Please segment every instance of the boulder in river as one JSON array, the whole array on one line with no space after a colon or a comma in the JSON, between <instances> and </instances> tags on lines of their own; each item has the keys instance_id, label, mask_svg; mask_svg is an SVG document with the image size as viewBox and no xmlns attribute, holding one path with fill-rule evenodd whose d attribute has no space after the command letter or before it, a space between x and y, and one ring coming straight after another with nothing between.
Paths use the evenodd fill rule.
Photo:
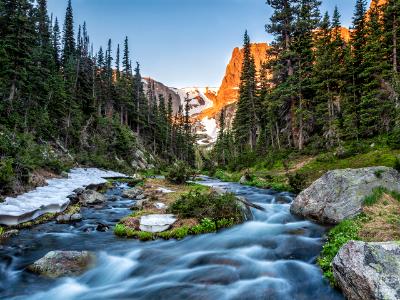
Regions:
<instances>
[{"instance_id":1,"label":"boulder in river","mask_svg":"<svg viewBox=\"0 0 400 300\"><path fill-rule=\"evenodd\" d=\"M56 220L58 224L59 223L64 223L77 222L82 220L82 215L78 213L74 213L76 214L65 214L57 216Z\"/></svg>"},{"instance_id":2,"label":"boulder in river","mask_svg":"<svg viewBox=\"0 0 400 300\"><path fill-rule=\"evenodd\" d=\"M141 231L150 232L154 233L161 232L168 230L177 220L174 215L170 214L151 214L153 215L148 215L140 217L140 229Z\"/></svg>"},{"instance_id":3,"label":"boulder in river","mask_svg":"<svg viewBox=\"0 0 400 300\"><path fill-rule=\"evenodd\" d=\"M29 271L51 278L56 278L66 276L76 276L81 274L85 272L89 267L93 265L95 258L94 254L90 252L86 251L51 251L28 267Z\"/></svg>"},{"instance_id":4,"label":"boulder in river","mask_svg":"<svg viewBox=\"0 0 400 300\"><path fill-rule=\"evenodd\" d=\"M367 243L359 241L351 241L340 249L333 261L333 266L334 276L347 299L352 300L373 300L377 299L394 300L400 299L400 244L395 242L373 243Z\"/></svg>"},{"instance_id":5,"label":"boulder in river","mask_svg":"<svg viewBox=\"0 0 400 300\"><path fill-rule=\"evenodd\" d=\"M146 199L142 199L144 200L139 200L135 201L135 203L129 208L132 210L141 210L145 207L143 206L149 201Z\"/></svg>"},{"instance_id":6,"label":"boulder in river","mask_svg":"<svg viewBox=\"0 0 400 300\"><path fill-rule=\"evenodd\" d=\"M136 188L132 188L127 190L126 190L122 192L122 197L125 198L135 199L144 193L143 192L141 189Z\"/></svg>"},{"instance_id":7,"label":"boulder in river","mask_svg":"<svg viewBox=\"0 0 400 300\"><path fill-rule=\"evenodd\" d=\"M91 190L85 190L80 196L80 201L82 205L92 205L101 204L105 202L106 202L106 197L98 192Z\"/></svg>"},{"instance_id":8,"label":"boulder in river","mask_svg":"<svg viewBox=\"0 0 400 300\"><path fill-rule=\"evenodd\" d=\"M100 232L106 232L111 228L108 225L101 223L97 223L96 230Z\"/></svg>"},{"instance_id":9,"label":"boulder in river","mask_svg":"<svg viewBox=\"0 0 400 300\"><path fill-rule=\"evenodd\" d=\"M354 217L362 211L363 202L366 196L369 196L375 188L382 187L392 191L400 192L400 175L396 170L386 167L370 167L368 168L334 170L328 172L316 181L308 188L300 193L293 202L290 209L292 213L311 219L324 224L336 224L344 219Z\"/></svg>"}]
</instances>

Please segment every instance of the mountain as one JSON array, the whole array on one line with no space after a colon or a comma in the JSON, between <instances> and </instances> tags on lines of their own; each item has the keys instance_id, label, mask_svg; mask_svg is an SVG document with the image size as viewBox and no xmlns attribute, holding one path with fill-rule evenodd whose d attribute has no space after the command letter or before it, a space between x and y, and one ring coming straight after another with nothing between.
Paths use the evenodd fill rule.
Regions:
<instances>
[{"instance_id":1,"label":"mountain","mask_svg":"<svg viewBox=\"0 0 400 300\"><path fill-rule=\"evenodd\" d=\"M241 73L244 53L242 48L234 48L223 78L219 88L199 87L190 87L180 89L166 86L158 82L145 77L147 83L146 88L150 80L154 82L155 88L157 94L162 93L166 99L170 93L173 97L173 102L174 112L178 111L179 105L185 106L185 99L188 95L190 102L190 114L193 118L194 125L199 138L198 143L202 145L208 145L213 143L216 139L218 132L219 114L223 108L226 108L226 122L229 127L232 123L236 109L235 103L238 99ZM251 46L251 52L254 58L257 71L259 71L263 63L267 62L267 50L271 47L266 43L253 43ZM350 41L350 30L342 26L341 31L342 38L346 41ZM381 0L381 4L388 0Z\"/></svg>"},{"instance_id":2,"label":"mountain","mask_svg":"<svg viewBox=\"0 0 400 300\"><path fill-rule=\"evenodd\" d=\"M157 97L161 94L167 100L170 94L172 97L173 110L176 114L179 108L179 105L181 105L181 97L174 91L173 90L162 83L148 77L145 77L141 80L143 80L143 84L145 93L147 94L150 86L152 86L152 88L157 96Z\"/></svg>"},{"instance_id":3,"label":"mountain","mask_svg":"<svg viewBox=\"0 0 400 300\"><path fill-rule=\"evenodd\" d=\"M213 118L220 112L222 108L237 101L239 92L240 79L243 60L243 49L237 47L233 50L231 58L226 68L226 71L212 108L209 108L203 111L199 117L202 118L206 117ZM266 43L253 43L251 47L251 51L254 58L257 70L260 70L262 63L266 61L267 57L266 54L269 47Z\"/></svg>"},{"instance_id":4,"label":"mountain","mask_svg":"<svg viewBox=\"0 0 400 300\"><path fill-rule=\"evenodd\" d=\"M215 118L201 117L202 112L212 108L217 100L217 96L218 88L202 87L190 87L178 89L179 88L169 87L160 82L148 77L143 78L143 83L145 92L146 94L151 86L157 96L161 94L166 100L171 94L174 114L178 112L180 105L183 109L185 108L186 100L188 100L190 109L189 113L193 120L194 127L198 137L198 143L202 145L208 145L215 141L217 134L217 124Z\"/></svg>"}]
</instances>

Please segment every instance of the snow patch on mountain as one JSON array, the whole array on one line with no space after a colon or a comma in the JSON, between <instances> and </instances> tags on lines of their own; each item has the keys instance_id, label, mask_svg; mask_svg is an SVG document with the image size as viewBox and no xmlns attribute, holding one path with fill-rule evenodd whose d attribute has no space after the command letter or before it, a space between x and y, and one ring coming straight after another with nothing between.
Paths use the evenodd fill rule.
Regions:
<instances>
[{"instance_id":1,"label":"snow patch on mountain","mask_svg":"<svg viewBox=\"0 0 400 300\"><path fill-rule=\"evenodd\" d=\"M205 110L213 107L214 103L206 94L213 94L216 96L219 88L199 87L188 87L179 89L175 88L169 88L174 92L179 95L183 109L184 109L187 101L189 102L189 115L193 118L194 122L195 131L198 137L198 145L209 145L215 142L217 137L218 132L217 123L214 118L205 117L200 120L199 115Z\"/></svg>"},{"instance_id":2,"label":"snow patch on mountain","mask_svg":"<svg viewBox=\"0 0 400 300\"><path fill-rule=\"evenodd\" d=\"M215 119L213 118L206 117L201 120L201 124L204 126L205 132L211 139L212 142L215 142L218 134L217 123Z\"/></svg>"},{"instance_id":3,"label":"snow patch on mountain","mask_svg":"<svg viewBox=\"0 0 400 300\"><path fill-rule=\"evenodd\" d=\"M181 104L184 108L186 104L186 99L188 99L190 108L189 114L194 117L199 114L206 109L213 107L214 103L206 95L207 92L212 92L216 94L219 88L212 88L190 87L178 89L172 87L171 90L178 94L181 99Z\"/></svg>"}]
</instances>

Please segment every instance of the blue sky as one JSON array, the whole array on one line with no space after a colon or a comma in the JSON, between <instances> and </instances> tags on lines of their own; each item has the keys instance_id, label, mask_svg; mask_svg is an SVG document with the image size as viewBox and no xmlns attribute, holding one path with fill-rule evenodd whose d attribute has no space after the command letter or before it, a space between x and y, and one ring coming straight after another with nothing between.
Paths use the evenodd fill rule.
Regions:
<instances>
[{"instance_id":1,"label":"blue sky","mask_svg":"<svg viewBox=\"0 0 400 300\"><path fill-rule=\"evenodd\" d=\"M113 39L113 46L123 42L125 35L129 36L132 61L140 61L142 68L142 75L149 76L170 86L178 87L201 86L219 86L223 76L233 48L242 44L242 36L246 28L253 42L263 42L272 40L263 29L272 12L270 8L265 4L266 0L72 0L75 20L75 25L87 22L89 34L96 50L106 44L109 37ZM350 26L355 0L324 0L320 10L332 12L335 5L340 8L343 25ZM64 17L67 0L48 0L49 12L57 16L62 25Z\"/></svg>"}]
</instances>

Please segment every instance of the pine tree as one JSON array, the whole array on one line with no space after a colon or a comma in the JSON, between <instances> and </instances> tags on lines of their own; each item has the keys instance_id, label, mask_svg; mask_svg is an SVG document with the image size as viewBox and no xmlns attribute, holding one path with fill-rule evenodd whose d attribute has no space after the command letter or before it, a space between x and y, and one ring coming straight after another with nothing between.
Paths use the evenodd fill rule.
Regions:
<instances>
[{"instance_id":1,"label":"pine tree","mask_svg":"<svg viewBox=\"0 0 400 300\"><path fill-rule=\"evenodd\" d=\"M148 109L147 104L147 100L145 96L144 91L142 79L140 72L140 65L137 61L134 72L135 72L133 79L133 86L132 84L133 92L132 90L133 96L133 109L132 116L136 123L136 131L139 136L141 133L141 129L144 129L145 125L147 122L147 117L146 119Z\"/></svg>"},{"instance_id":2,"label":"pine tree","mask_svg":"<svg viewBox=\"0 0 400 300\"><path fill-rule=\"evenodd\" d=\"M0 23L2 24L0 31L1 50L0 65L0 76L5 83L1 91L1 98L7 102L2 103L2 111L6 112L6 116L10 116L10 114L16 111L15 100L25 97L29 94L29 89L28 76L29 68L32 64L32 51L35 46L35 38L34 23L32 17L32 6L31 1L25 0L2 0L3 10ZM17 121L13 118L10 118L9 121ZM7 123L7 120L3 122Z\"/></svg>"},{"instance_id":3,"label":"pine tree","mask_svg":"<svg viewBox=\"0 0 400 300\"><path fill-rule=\"evenodd\" d=\"M126 37L124 43L124 50L122 63L122 67L124 75L127 76L131 73L130 59L129 56L129 46L128 37Z\"/></svg>"},{"instance_id":4,"label":"pine tree","mask_svg":"<svg viewBox=\"0 0 400 300\"><path fill-rule=\"evenodd\" d=\"M106 89L106 108L105 106L106 115L108 118L112 118L114 112L113 111L113 97L115 96L113 82L113 78L112 59L113 61L112 54L112 42L110 38L108 41L105 62L105 67Z\"/></svg>"},{"instance_id":5,"label":"pine tree","mask_svg":"<svg viewBox=\"0 0 400 300\"><path fill-rule=\"evenodd\" d=\"M53 59L55 63L57 70L59 70L61 66L61 37L59 25L58 20L56 17L55 22L53 29L52 43L53 49Z\"/></svg>"},{"instance_id":6,"label":"pine tree","mask_svg":"<svg viewBox=\"0 0 400 300\"><path fill-rule=\"evenodd\" d=\"M360 130L360 101L362 94L361 88L363 84L362 78L360 76L364 59L364 50L366 42L366 28L365 24L366 4L365 0L357 0L353 20L353 30L351 34L351 44L349 50L348 68L350 77L349 79L350 85L349 91L343 106L344 106L344 128L343 132L347 138L359 138Z\"/></svg>"},{"instance_id":7,"label":"pine tree","mask_svg":"<svg viewBox=\"0 0 400 300\"><path fill-rule=\"evenodd\" d=\"M225 126L226 108L223 108L220 113L219 118L219 129L218 133L217 140L214 147L214 154L216 157L216 161L220 166L224 166L226 163L226 158L225 154L227 145L226 143Z\"/></svg>"},{"instance_id":8,"label":"pine tree","mask_svg":"<svg viewBox=\"0 0 400 300\"><path fill-rule=\"evenodd\" d=\"M328 148L338 145L340 143L339 120L341 96L344 84L344 78L343 74L345 71L343 67L344 61L344 42L341 37L340 15L336 6L335 8L331 25L327 12L325 15L316 39L316 56L313 73L314 88L316 93L313 105L315 106L316 130L318 134L322 134Z\"/></svg>"},{"instance_id":9,"label":"pine tree","mask_svg":"<svg viewBox=\"0 0 400 300\"><path fill-rule=\"evenodd\" d=\"M237 106L237 110L233 124L233 128L236 141L242 151L244 146L249 145L250 149L254 151L257 141L257 134L259 134L259 110L260 108L259 101L256 90L257 85L256 80L256 73L254 60L251 54L251 48L250 39L246 30L244 37L244 46L243 50L244 54L239 95Z\"/></svg>"},{"instance_id":10,"label":"pine tree","mask_svg":"<svg viewBox=\"0 0 400 300\"><path fill-rule=\"evenodd\" d=\"M388 46L389 55L392 67L393 73L397 75L399 66L398 65L399 58L398 57L399 53L398 49L399 47L398 42L399 38L400 6L400 0L388 0L386 4L383 7L383 15L385 38L385 42Z\"/></svg>"},{"instance_id":11,"label":"pine tree","mask_svg":"<svg viewBox=\"0 0 400 300\"><path fill-rule=\"evenodd\" d=\"M168 95L167 112L168 125L167 136L167 143L168 151L172 150L173 136L173 102L172 95L170 94Z\"/></svg>"},{"instance_id":12,"label":"pine tree","mask_svg":"<svg viewBox=\"0 0 400 300\"><path fill-rule=\"evenodd\" d=\"M296 111L296 128L294 138L295 144L299 150L303 149L304 145L312 130L314 120L312 119L313 115L311 102L314 96L314 92L311 80L311 76L313 65L313 50L314 44L313 39L314 33L319 24L320 18L319 6L322 2L315 0L301 0L299 4L297 20L296 21L292 48L295 58L295 63L294 67L295 71L294 75L291 79L291 83L296 95L297 110Z\"/></svg>"},{"instance_id":13,"label":"pine tree","mask_svg":"<svg viewBox=\"0 0 400 300\"><path fill-rule=\"evenodd\" d=\"M267 66L272 72L272 77L269 84L278 88L273 88L265 100L269 124L268 125L271 137L271 144L275 144L279 149L281 144L281 139L280 135L284 134L287 138L289 146L293 144L293 140L296 133L296 106L294 92L289 79L294 73L294 58L292 50L293 39L295 28L295 19L298 12L297 0L267 0L267 3L274 11L269 23L266 26L266 31L274 36L274 40L271 44L271 48L268 52L269 62Z\"/></svg>"},{"instance_id":14,"label":"pine tree","mask_svg":"<svg viewBox=\"0 0 400 300\"><path fill-rule=\"evenodd\" d=\"M386 50L382 45L384 42L384 31L383 25L380 19L381 13L377 0L373 0L369 14L368 20L365 26L366 36L365 41L365 45L362 49L363 56L362 63L358 76L363 84L361 87L361 97L359 105L360 135L364 137L368 137L373 136L379 133L388 132L393 118L392 111L393 103L387 100L391 97L379 88L390 70L389 59L385 59Z\"/></svg>"},{"instance_id":15,"label":"pine tree","mask_svg":"<svg viewBox=\"0 0 400 300\"><path fill-rule=\"evenodd\" d=\"M390 96L395 108L395 120L394 124L396 132L400 131L400 102L399 98L400 92L399 60L399 42L400 34L399 30L400 22L400 0L388 0L382 9L383 11L383 20L385 37L384 44L387 45L387 56L391 65L392 70L392 74L390 84L392 88L392 92Z\"/></svg>"},{"instance_id":16,"label":"pine tree","mask_svg":"<svg viewBox=\"0 0 400 300\"><path fill-rule=\"evenodd\" d=\"M118 43L117 47L116 60L115 64L116 74L116 80L119 80L120 78L120 46Z\"/></svg>"},{"instance_id":17,"label":"pine tree","mask_svg":"<svg viewBox=\"0 0 400 300\"><path fill-rule=\"evenodd\" d=\"M72 7L71 0L68 0L68 4L66 12L63 33L63 55L62 57L64 69L67 65L69 60L75 56L75 45L74 30L73 11Z\"/></svg>"}]
</instances>

